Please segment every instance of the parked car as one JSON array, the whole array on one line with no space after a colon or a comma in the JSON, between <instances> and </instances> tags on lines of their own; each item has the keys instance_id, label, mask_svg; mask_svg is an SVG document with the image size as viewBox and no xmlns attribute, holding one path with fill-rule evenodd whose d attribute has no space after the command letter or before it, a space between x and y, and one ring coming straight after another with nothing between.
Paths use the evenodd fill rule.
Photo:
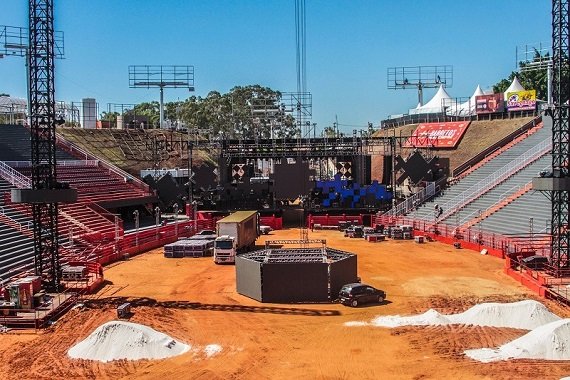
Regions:
<instances>
[{"instance_id":1,"label":"parked car","mask_svg":"<svg viewBox=\"0 0 570 380\"><path fill-rule=\"evenodd\" d=\"M356 307L361 304L370 303L382 303L386 297L386 293L382 290L377 289L369 285L360 283L350 283L352 284L347 284L342 287L339 294L339 300L341 304Z\"/></svg>"},{"instance_id":2,"label":"parked car","mask_svg":"<svg viewBox=\"0 0 570 380\"><path fill-rule=\"evenodd\" d=\"M271 226L263 225L262 224L259 228L260 232L261 233L266 235L273 230Z\"/></svg>"},{"instance_id":3,"label":"parked car","mask_svg":"<svg viewBox=\"0 0 570 380\"><path fill-rule=\"evenodd\" d=\"M522 259L522 261L523 265L530 269L532 269L539 270L544 269L545 265L549 264L548 258L544 256L536 255L532 256L530 256Z\"/></svg>"},{"instance_id":4,"label":"parked car","mask_svg":"<svg viewBox=\"0 0 570 380\"><path fill-rule=\"evenodd\" d=\"M198 231L197 235L216 235L216 232L212 230L203 230L199 232Z\"/></svg>"}]
</instances>

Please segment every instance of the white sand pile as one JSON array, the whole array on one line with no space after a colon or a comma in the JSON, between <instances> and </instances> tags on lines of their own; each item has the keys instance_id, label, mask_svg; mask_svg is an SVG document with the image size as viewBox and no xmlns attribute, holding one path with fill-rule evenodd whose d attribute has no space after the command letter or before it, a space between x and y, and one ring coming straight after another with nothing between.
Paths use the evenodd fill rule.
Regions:
<instances>
[{"instance_id":1,"label":"white sand pile","mask_svg":"<svg viewBox=\"0 0 570 380\"><path fill-rule=\"evenodd\" d=\"M451 323L449 319L435 310L431 309L422 314L413 316L385 316L377 317L370 323L375 326L387 327L412 326L439 325L446 325Z\"/></svg>"},{"instance_id":2,"label":"white sand pile","mask_svg":"<svg viewBox=\"0 0 570 380\"><path fill-rule=\"evenodd\" d=\"M209 344L204 348L204 352L208 358L212 357L216 355L222 351L222 346L221 346L217 344Z\"/></svg>"},{"instance_id":3,"label":"white sand pile","mask_svg":"<svg viewBox=\"0 0 570 380\"><path fill-rule=\"evenodd\" d=\"M149 327L143 325L121 321L110 321L100 326L85 339L69 349L68 354L71 358L94 360L105 362L121 359L131 360L148 359L161 359L179 355L188 351L190 346L177 341L172 338Z\"/></svg>"},{"instance_id":4,"label":"white sand pile","mask_svg":"<svg viewBox=\"0 0 570 380\"><path fill-rule=\"evenodd\" d=\"M497 349L491 349L487 348L468 350L465 351L466 356L484 363L512 359L531 359L554 360L570 360L570 319L562 319L536 328L523 336L506 344L501 346Z\"/></svg>"},{"instance_id":5,"label":"white sand pile","mask_svg":"<svg viewBox=\"0 0 570 380\"><path fill-rule=\"evenodd\" d=\"M552 313L542 304L533 300L526 300L524 301L509 303L484 303L476 305L464 312L458 314L444 315L432 309L420 315L408 316L380 316L373 319L370 324L381 327L420 326L458 324L499 327L505 327L530 330L537 327L561 319ZM364 322L346 322L345 326L361 326Z\"/></svg>"},{"instance_id":6,"label":"white sand pile","mask_svg":"<svg viewBox=\"0 0 570 380\"><path fill-rule=\"evenodd\" d=\"M560 317L552 313L541 303L533 300L526 300L512 303L484 303L476 305L462 313L447 316L451 321L451 323L484 326L503 327L532 330L537 327L547 324L551 322L560 320Z\"/></svg>"}]
</instances>

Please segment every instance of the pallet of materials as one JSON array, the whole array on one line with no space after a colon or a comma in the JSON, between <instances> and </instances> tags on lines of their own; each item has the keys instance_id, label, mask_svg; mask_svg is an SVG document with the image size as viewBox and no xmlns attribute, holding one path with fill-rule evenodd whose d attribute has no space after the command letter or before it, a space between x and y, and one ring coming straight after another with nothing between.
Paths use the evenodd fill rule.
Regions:
<instances>
[{"instance_id":1,"label":"pallet of materials","mask_svg":"<svg viewBox=\"0 0 570 380\"><path fill-rule=\"evenodd\" d=\"M370 242L380 242L385 240L385 235L381 234L369 234L365 236L365 239Z\"/></svg>"},{"instance_id":2,"label":"pallet of materials","mask_svg":"<svg viewBox=\"0 0 570 380\"><path fill-rule=\"evenodd\" d=\"M214 240L208 239L184 239L164 246L164 256L168 258L198 257L212 256L213 252Z\"/></svg>"}]
</instances>

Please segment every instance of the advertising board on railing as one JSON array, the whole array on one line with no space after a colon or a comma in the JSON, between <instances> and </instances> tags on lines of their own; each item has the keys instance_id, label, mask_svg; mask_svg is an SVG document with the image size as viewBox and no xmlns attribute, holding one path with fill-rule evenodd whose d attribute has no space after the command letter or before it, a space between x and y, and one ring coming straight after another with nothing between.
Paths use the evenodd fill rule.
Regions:
<instances>
[{"instance_id":1,"label":"advertising board on railing","mask_svg":"<svg viewBox=\"0 0 570 380\"><path fill-rule=\"evenodd\" d=\"M485 114L499 112L504 112L504 97L503 93L495 93L497 94L492 94L476 96L475 102L476 104L476 114Z\"/></svg>"},{"instance_id":2,"label":"advertising board on railing","mask_svg":"<svg viewBox=\"0 0 570 380\"><path fill-rule=\"evenodd\" d=\"M419 125L406 142L404 146L408 148L419 147L450 148L454 148L458 143L470 124L470 121L464 121L460 122L425 123Z\"/></svg>"},{"instance_id":3,"label":"advertising board on railing","mask_svg":"<svg viewBox=\"0 0 570 380\"><path fill-rule=\"evenodd\" d=\"M536 90L524 90L526 91L507 92L507 107L508 111L513 111L532 110L536 109Z\"/></svg>"}]
</instances>

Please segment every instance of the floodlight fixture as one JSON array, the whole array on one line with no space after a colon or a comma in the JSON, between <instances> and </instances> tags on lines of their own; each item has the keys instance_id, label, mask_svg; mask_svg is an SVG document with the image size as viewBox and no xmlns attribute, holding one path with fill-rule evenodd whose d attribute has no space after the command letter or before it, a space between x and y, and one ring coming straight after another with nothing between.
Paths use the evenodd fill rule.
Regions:
<instances>
[{"instance_id":1,"label":"floodlight fixture","mask_svg":"<svg viewBox=\"0 0 570 380\"><path fill-rule=\"evenodd\" d=\"M164 105L163 94L164 88L186 88L191 92L195 90L194 83L194 66L184 65L131 65L129 68L129 88L160 88L160 121L159 119L160 128L164 128Z\"/></svg>"},{"instance_id":2,"label":"floodlight fixture","mask_svg":"<svg viewBox=\"0 0 570 380\"><path fill-rule=\"evenodd\" d=\"M10 26L0 25L0 54L7 56L15 56L26 57L29 45L29 31L27 28ZM54 31L54 57L60 59L64 58L64 33L61 31Z\"/></svg>"},{"instance_id":3,"label":"floodlight fixture","mask_svg":"<svg viewBox=\"0 0 570 380\"><path fill-rule=\"evenodd\" d=\"M423 88L437 88L441 86L451 88L453 84L453 66L449 65L436 65L434 66L417 66L395 67L389 67L387 70L387 83L388 89L417 89L418 93L418 102L423 105Z\"/></svg>"},{"instance_id":4,"label":"floodlight fixture","mask_svg":"<svg viewBox=\"0 0 570 380\"><path fill-rule=\"evenodd\" d=\"M540 43L532 43L519 46L516 47L516 64L520 72L527 72L543 70L547 70L547 103L549 106L553 104L552 99L552 72L553 68L552 53L552 46L544 43L538 42Z\"/></svg>"},{"instance_id":5,"label":"floodlight fixture","mask_svg":"<svg viewBox=\"0 0 570 380\"><path fill-rule=\"evenodd\" d=\"M532 43L516 46L516 66L521 72L545 69L552 64L552 49L551 45L539 42L540 43Z\"/></svg>"}]
</instances>

